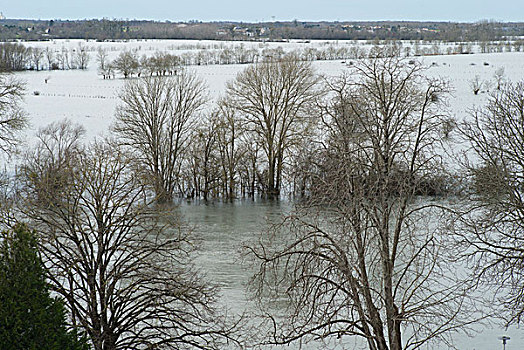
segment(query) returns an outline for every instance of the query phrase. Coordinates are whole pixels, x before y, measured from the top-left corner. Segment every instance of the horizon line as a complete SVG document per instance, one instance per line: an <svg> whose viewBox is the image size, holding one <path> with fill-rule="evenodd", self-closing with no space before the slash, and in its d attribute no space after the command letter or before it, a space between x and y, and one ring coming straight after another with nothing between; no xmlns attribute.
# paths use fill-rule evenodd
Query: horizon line
<svg viewBox="0 0 524 350"><path fill-rule="evenodd" d="M359 20L355 19L339 20L341 19L333 20L327 19L319 20L297 19L299 18L289 19L276 19L264 21L254 21L227 19L202 20L196 19L181 20L141 18L94 17L90 18L86 17L84 18L10 18L5 17L0 19L0 20L41 21L88 21L92 20L125 21L140 21L147 22L170 23L219 23L223 22L228 23L244 23L248 24L267 23L285 23L289 22L318 23L343 23L366 22L399 22L422 23L455 23L460 24L464 23L468 24L485 23L524 23L524 21L511 21L492 19L482 18L475 20L468 21L444 20L431 20L409 19L391 19Z"/></svg>

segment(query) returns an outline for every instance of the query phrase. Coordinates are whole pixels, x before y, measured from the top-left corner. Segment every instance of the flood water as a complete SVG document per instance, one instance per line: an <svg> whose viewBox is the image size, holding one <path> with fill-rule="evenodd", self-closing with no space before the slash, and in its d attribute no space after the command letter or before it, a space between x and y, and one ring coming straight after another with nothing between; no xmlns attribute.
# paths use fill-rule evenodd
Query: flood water
<svg viewBox="0 0 524 350"><path fill-rule="evenodd" d="M293 208L293 203L287 200L275 201L258 199L237 201L231 203L215 202L208 203L200 202L181 202L179 209L185 222L194 230L197 237L201 239L199 255L196 261L197 266L203 270L211 282L220 286L221 291L220 304L237 313L252 310L254 306L249 300L246 288L248 282L253 273L252 268L242 261L242 247L255 241L266 232L268 225L277 221L281 216L291 212ZM453 337L453 342L457 349L482 350L502 349L502 344L498 337L504 335L510 335L511 339L506 346L506 350L520 349L524 348L524 330L513 328L506 330L497 326L489 326L479 325L474 327L479 331L470 338L461 334ZM359 339L352 339L346 338L343 343L339 342L328 348L337 350L348 349L364 349L368 347ZM327 348L325 344L315 343L300 347L299 344L279 347L272 347L272 349L305 349L310 350ZM447 349L447 346L432 344L421 349Z"/></svg>
<svg viewBox="0 0 524 350"><path fill-rule="evenodd" d="M231 202L182 202L179 207L184 221L193 229L200 242L200 249L196 263L207 275L208 280L220 287L220 304L237 314L254 311L254 303L250 302L247 290L247 285L253 273L253 268L242 260L243 247L255 242L261 235L265 234L270 225L293 210L293 203L287 200L266 200L258 198L254 200L242 200ZM314 343L297 345L268 347L263 349L302 349L306 350L323 349L354 349L359 340L345 339L334 344Z"/></svg>
<svg viewBox="0 0 524 350"><path fill-rule="evenodd" d="M221 287L222 303L237 308L247 302L245 289L252 272L241 260L241 253L242 247L257 239L268 227L272 222L276 222L279 218L292 210L292 203L288 201L271 201L259 199L230 202L190 202L182 203L180 207L183 218L195 232L200 241L200 252L196 262L206 273L211 281Z"/></svg>

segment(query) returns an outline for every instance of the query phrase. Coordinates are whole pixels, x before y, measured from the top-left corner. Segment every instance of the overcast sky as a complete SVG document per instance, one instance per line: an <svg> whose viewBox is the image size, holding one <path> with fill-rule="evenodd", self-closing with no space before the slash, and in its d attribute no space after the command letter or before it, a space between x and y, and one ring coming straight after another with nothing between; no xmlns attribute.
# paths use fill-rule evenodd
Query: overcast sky
<svg viewBox="0 0 524 350"><path fill-rule="evenodd" d="M524 21L524 0L405 0L399 1L387 0L260 0L256 1L240 0L91 0L0 0L0 11L8 18L55 19L115 18L120 19L146 19L180 21L196 20L209 21L230 20L234 21L255 22L296 19L317 21L322 20L334 21L371 20L425 20L473 22L483 19L492 19L502 21Z"/></svg>

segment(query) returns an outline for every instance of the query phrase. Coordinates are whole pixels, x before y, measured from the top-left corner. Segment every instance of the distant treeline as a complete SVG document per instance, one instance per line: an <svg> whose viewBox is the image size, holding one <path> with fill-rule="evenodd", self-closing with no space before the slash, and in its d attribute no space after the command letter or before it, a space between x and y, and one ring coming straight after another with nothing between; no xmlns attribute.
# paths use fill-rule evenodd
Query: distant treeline
<svg viewBox="0 0 524 350"><path fill-rule="evenodd" d="M140 49L124 50L113 60L109 60L109 50L101 45L97 47L89 47L81 43L72 47L35 47L26 44L5 42L0 44L0 72L30 70L51 70L86 69L95 51L98 73L105 79L114 78L117 72L125 78L135 75L155 75L159 76L176 74L180 66L204 65L247 64L269 59L281 59L287 53L302 61L331 60L345 60L356 59L368 56L368 49L382 45L396 48L395 52L402 57L461 54L521 51L524 47L524 40L502 41L461 42L453 43L411 41L407 42L391 40L373 40L362 44L358 42L347 42L343 44L336 42L329 42L317 47L307 45L287 52L280 46L272 48L265 44L260 44L256 47L249 47L243 43L232 45L221 44L217 45L181 45L189 51L178 53L172 53L157 51L152 55L140 55ZM181 49L174 46L170 50Z"/></svg>
<svg viewBox="0 0 524 350"><path fill-rule="evenodd" d="M454 41L487 41L500 40L524 35L524 22L512 23L489 21L481 21L474 23L426 22L304 22L300 21L255 23L221 22L161 22L137 20L118 20L100 19L71 21L67 20L29 20L5 19L0 21L0 41L19 40L78 39L113 40L138 39L163 39L260 40L313 39L330 40L431 40Z"/></svg>

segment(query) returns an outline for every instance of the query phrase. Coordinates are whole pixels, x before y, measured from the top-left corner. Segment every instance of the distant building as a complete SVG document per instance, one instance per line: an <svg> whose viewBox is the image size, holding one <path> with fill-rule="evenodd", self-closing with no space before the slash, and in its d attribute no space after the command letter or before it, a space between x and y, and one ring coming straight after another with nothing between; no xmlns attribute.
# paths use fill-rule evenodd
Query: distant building
<svg viewBox="0 0 524 350"><path fill-rule="evenodd" d="M4 13L0 12L0 20L4 20L7 18L2 14Z"/></svg>
<svg viewBox="0 0 524 350"><path fill-rule="evenodd" d="M233 29L233 33L235 34L239 34L245 36L252 37L256 34L249 28L239 27L235 26Z"/></svg>

